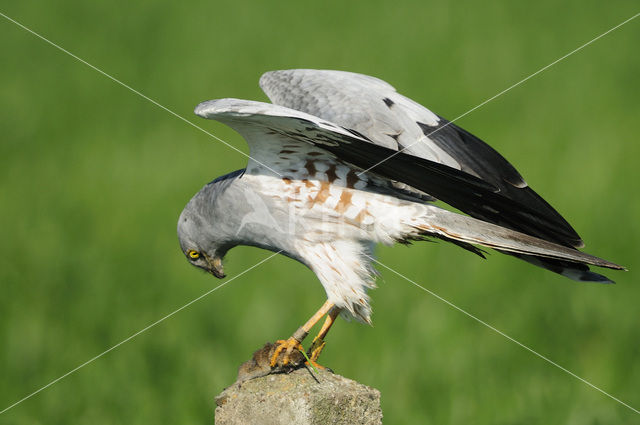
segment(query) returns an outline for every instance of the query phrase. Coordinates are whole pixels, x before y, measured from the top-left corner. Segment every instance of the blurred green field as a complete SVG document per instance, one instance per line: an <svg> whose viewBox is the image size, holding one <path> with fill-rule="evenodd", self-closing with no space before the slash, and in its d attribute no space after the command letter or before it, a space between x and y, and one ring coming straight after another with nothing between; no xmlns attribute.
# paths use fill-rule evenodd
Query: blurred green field
<svg viewBox="0 0 640 425"><path fill-rule="evenodd" d="M214 177L245 166L245 157L0 17L2 60L0 68L0 341L0 411L13 403L218 285L218 281L190 267L180 253L175 230L178 214L193 194ZM638 12L637 2L473 2L465 1L365 2L151 2L65 0L60 2L4 2L0 11L246 152L244 140L224 126L194 117L192 108L202 100L225 97L265 100L256 83L263 71L299 67L349 70L382 77L404 93L450 120ZM490 143L518 167L529 183L570 221L586 241L588 251L629 267L631 272L608 273L618 285L579 284L496 253L485 261L451 245L425 243L379 250L379 260L634 407L640 410L640 287L638 283L640 226L638 118L640 22L639 18L461 119L458 123ZM322 362L344 375L380 389L386 424L639 424L637 414L383 268L378 290L373 291L374 327L341 321L332 331ZM289 336L324 300L323 290L310 270L279 255L0 416L1 424L212 424L215 395L234 381L237 366L265 341ZM237 248L227 255L226 272L231 278L270 254L257 249Z"/></svg>

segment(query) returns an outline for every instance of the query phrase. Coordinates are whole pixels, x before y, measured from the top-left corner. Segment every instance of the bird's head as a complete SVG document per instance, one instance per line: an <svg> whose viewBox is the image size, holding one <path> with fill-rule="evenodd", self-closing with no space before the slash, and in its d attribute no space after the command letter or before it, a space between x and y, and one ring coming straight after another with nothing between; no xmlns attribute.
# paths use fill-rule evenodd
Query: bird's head
<svg viewBox="0 0 640 425"><path fill-rule="evenodd" d="M209 226L199 217L193 213L191 203L185 208L180 216L178 223L178 236L182 252L190 263L195 266L204 270L218 278L225 278L222 261L228 248L226 248L216 240L215 235L211 235Z"/></svg>
<svg viewBox="0 0 640 425"><path fill-rule="evenodd" d="M229 214L223 210L219 210L218 200L234 177L238 176L242 170L240 170L217 179L207 185L191 199L182 212L178 220L177 231L181 249L183 253L191 264L206 271L218 278L225 278L222 261L227 251L238 244L234 240L233 224L229 221Z"/></svg>

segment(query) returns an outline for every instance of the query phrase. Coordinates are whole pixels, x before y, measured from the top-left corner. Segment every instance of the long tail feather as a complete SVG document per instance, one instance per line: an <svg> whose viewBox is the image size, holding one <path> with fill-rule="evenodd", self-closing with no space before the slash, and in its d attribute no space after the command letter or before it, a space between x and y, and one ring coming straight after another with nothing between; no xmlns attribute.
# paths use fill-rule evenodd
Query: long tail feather
<svg viewBox="0 0 640 425"><path fill-rule="evenodd" d="M455 213L430 205L425 205L427 211L418 224L414 225L420 235L437 237L443 239L492 248L504 253L509 254L535 265L545 268L575 280L584 281L612 282L605 277L590 271L586 264L618 270L627 270L617 264L572 248L560 245L470 217Z"/></svg>

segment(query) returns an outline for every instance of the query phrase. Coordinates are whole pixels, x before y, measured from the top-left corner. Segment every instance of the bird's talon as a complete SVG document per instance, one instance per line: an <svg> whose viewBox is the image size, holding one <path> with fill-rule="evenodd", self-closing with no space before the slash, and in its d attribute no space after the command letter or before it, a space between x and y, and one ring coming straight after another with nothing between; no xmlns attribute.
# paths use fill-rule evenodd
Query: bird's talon
<svg viewBox="0 0 640 425"><path fill-rule="evenodd" d="M312 360L305 362L305 364L310 365L316 369L321 370L326 370L327 368L323 366Z"/></svg>
<svg viewBox="0 0 640 425"><path fill-rule="evenodd" d="M303 350L301 343L295 338L292 337L286 340L279 340L275 342L276 347L273 354L271 358L270 365L272 368L277 366L280 363L283 367L287 365L291 362L291 355L295 349ZM278 361L278 359L283 350L285 352L282 359L279 363Z"/></svg>
<svg viewBox="0 0 640 425"><path fill-rule="evenodd" d="M324 339L316 337L313 341L311 346L308 352L309 359L314 365L319 366L317 363L317 360L326 344Z"/></svg>

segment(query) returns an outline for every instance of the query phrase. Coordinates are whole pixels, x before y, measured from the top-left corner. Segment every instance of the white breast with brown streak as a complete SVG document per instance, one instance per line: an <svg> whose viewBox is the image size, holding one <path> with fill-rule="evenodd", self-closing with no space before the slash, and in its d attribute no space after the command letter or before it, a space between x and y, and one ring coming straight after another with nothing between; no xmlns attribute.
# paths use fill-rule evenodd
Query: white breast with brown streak
<svg viewBox="0 0 640 425"><path fill-rule="evenodd" d="M278 151L270 152L270 161L282 175L278 176L256 163L250 163L247 172L252 175L259 175L255 182L259 186L262 193L282 202L283 208L291 208L291 213L308 224L308 220L313 220L313 225L305 226L311 232L320 238L316 239L306 234L306 239L313 241L325 241L336 238L360 239L378 243L391 244L403 238L409 230L405 223L421 213L422 205L379 193L380 188L389 187L389 182L370 174L361 174L355 169L324 151L303 143L294 142L281 146ZM262 151L260 155L264 156L267 152Z"/></svg>
<svg viewBox="0 0 640 425"><path fill-rule="evenodd" d="M374 287L375 272L371 264L372 248L375 243L391 244L404 238L408 233L416 231L409 226L421 212L422 205L375 192L376 186L383 187L388 183L370 175L358 175L358 171L327 153L305 144L290 143L281 147L271 162L276 165L281 177L255 163L251 165L245 178L253 179L261 194L272 199L280 209L289 211L288 215L295 226L296 253L317 275L326 290L329 300L359 320L369 324L371 311L366 289Z"/></svg>

